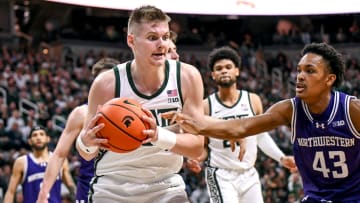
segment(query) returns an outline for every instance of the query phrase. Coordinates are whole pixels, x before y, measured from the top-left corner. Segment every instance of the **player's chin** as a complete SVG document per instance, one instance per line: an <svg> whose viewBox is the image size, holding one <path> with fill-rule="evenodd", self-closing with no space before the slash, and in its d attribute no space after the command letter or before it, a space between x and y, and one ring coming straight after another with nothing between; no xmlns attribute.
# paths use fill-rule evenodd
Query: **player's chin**
<svg viewBox="0 0 360 203"><path fill-rule="evenodd" d="M302 99L302 98L306 97L307 93L304 88L298 89L300 88L296 88L296 89L295 93L296 91L296 96Z"/></svg>

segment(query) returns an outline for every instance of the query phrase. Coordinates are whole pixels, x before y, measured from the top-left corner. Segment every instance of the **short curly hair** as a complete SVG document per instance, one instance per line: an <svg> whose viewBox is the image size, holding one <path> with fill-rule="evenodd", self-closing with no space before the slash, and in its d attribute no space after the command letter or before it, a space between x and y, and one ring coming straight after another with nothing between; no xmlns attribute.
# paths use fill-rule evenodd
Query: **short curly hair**
<svg viewBox="0 0 360 203"><path fill-rule="evenodd" d="M240 68L241 64L241 59L239 55L235 50L228 46L224 46L213 50L209 55L208 58L208 66L211 71L215 70L214 69L214 65L218 60L227 59L232 60L236 67Z"/></svg>
<svg viewBox="0 0 360 203"><path fill-rule="evenodd" d="M312 43L307 45L306 45L302 51L302 56L303 56L308 53L313 53L322 56L324 60L328 63L328 66L329 72L336 75L336 79L333 85L333 86L338 87L342 82L344 78L345 64L342 54L341 54L333 47L332 46L325 43Z"/></svg>

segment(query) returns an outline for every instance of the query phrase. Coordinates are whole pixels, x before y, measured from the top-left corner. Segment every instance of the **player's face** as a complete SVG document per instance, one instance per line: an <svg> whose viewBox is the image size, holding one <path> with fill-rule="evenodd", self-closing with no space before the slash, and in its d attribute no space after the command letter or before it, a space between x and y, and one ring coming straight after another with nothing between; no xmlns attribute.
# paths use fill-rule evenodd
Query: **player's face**
<svg viewBox="0 0 360 203"><path fill-rule="evenodd" d="M44 150L47 146L50 140L49 136L47 136L46 132L44 130L40 129L41 130L36 130L32 132L31 136L28 141L32 149L38 151Z"/></svg>
<svg viewBox="0 0 360 203"><path fill-rule="evenodd" d="M322 95L328 95L329 90L331 90L332 85L336 79L335 73L330 75L327 62L323 58L322 56L312 53L308 53L301 58L297 66L297 70L296 93L297 96L304 100L306 100L309 102L316 101L322 99Z"/></svg>
<svg viewBox="0 0 360 203"><path fill-rule="evenodd" d="M128 35L128 44L132 49L134 53L134 56L137 61L144 61L144 63L156 66L160 66L164 64L169 46L170 39L170 35L168 22L164 21L164 22L155 21L157 22L151 22L138 24L136 28L134 33Z"/></svg>
<svg viewBox="0 0 360 203"><path fill-rule="evenodd" d="M239 68L236 67L232 60L228 59L222 59L215 62L212 73L212 77L216 84L222 87L229 87L234 84L236 83L237 76L239 76Z"/></svg>
<svg viewBox="0 0 360 203"><path fill-rule="evenodd" d="M179 60L179 56L177 52L177 48L173 41L170 40L169 44L169 48L167 54L166 53L166 58L175 60Z"/></svg>

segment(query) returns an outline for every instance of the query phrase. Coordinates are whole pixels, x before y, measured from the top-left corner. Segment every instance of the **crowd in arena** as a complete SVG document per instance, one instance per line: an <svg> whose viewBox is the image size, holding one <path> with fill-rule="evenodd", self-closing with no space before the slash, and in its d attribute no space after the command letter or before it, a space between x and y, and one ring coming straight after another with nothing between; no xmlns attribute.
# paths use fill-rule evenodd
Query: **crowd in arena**
<svg viewBox="0 0 360 203"><path fill-rule="evenodd" d="M93 79L91 75L91 66L102 57L112 57L122 62L130 59L130 54L118 52L96 52L92 50L87 50L82 53L77 53L69 49L61 56L60 60L52 58L50 54L42 49L23 48L22 46L7 46L3 45L0 54L0 159L0 199L2 198L7 188L13 162L18 156L26 153L30 149L27 145L27 137L32 127L36 124L45 126L52 138L50 149L54 149L64 124L60 118L66 119L68 115L76 106L86 103L90 85ZM270 58L265 58L263 49L252 45L251 38L244 36L244 43L234 45L230 44L238 51L242 58L241 76L238 80L238 87L260 94L265 110L272 104L282 99L294 96L289 87L296 76L296 63L299 58L280 52ZM256 166L260 174L265 203L291 203L298 202L302 196L302 190L301 179L297 173L292 174L272 159L260 153ZM187 168L185 161L181 173L187 185L186 190L192 202L204 203L209 201L203 172L195 173ZM347 56L347 68L344 82L341 89L346 92L358 97L360 89L360 66L356 57ZM216 86L212 80L206 63L206 59L195 55L183 54L180 59L197 67L201 73L203 78L206 96L215 91ZM270 132L274 140L286 154L292 155L289 128L283 127ZM79 163L74 149L69 157L71 172L76 181ZM281 73L277 77L272 73ZM21 192L17 198L21 201Z"/></svg>

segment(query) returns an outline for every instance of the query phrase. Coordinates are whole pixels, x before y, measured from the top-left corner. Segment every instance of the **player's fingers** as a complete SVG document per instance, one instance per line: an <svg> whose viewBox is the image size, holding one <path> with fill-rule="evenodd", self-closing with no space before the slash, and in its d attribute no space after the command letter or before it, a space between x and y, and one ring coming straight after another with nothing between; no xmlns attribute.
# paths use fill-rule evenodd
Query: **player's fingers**
<svg viewBox="0 0 360 203"><path fill-rule="evenodd" d="M153 115L150 110L147 109L143 107L141 109L144 113L145 111L145 114L149 117L153 117Z"/></svg>
<svg viewBox="0 0 360 203"><path fill-rule="evenodd" d="M168 111L170 112L161 113L161 117L165 119L171 119L179 112L175 111Z"/></svg>
<svg viewBox="0 0 360 203"><path fill-rule="evenodd" d="M101 144L107 144L108 143L108 139L104 138L97 138L94 140L94 144L99 145L97 146L101 146Z"/></svg>
<svg viewBox="0 0 360 203"><path fill-rule="evenodd" d="M240 147L240 152L239 153L238 158L241 162L243 160L245 153L245 149L241 149Z"/></svg>
<svg viewBox="0 0 360 203"><path fill-rule="evenodd" d="M147 116L143 116L141 117L142 121L143 121L149 124L151 130L152 129L156 129L157 125L155 119L152 117Z"/></svg>
<svg viewBox="0 0 360 203"><path fill-rule="evenodd" d="M101 123L97 125L90 129L90 133L94 134L94 135L103 128L105 127L105 124L103 123Z"/></svg>
<svg viewBox="0 0 360 203"><path fill-rule="evenodd" d="M231 150L233 153L235 151L236 143L236 141L232 140L230 140L230 144Z"/></svg>
<svg viewBox="0 0 360 203"><path fill-rule="evenodd" d="M90 121L88 125L88 129L89 129L93 128L98 120L102 115L100 114L96 114Z"/></svg>

